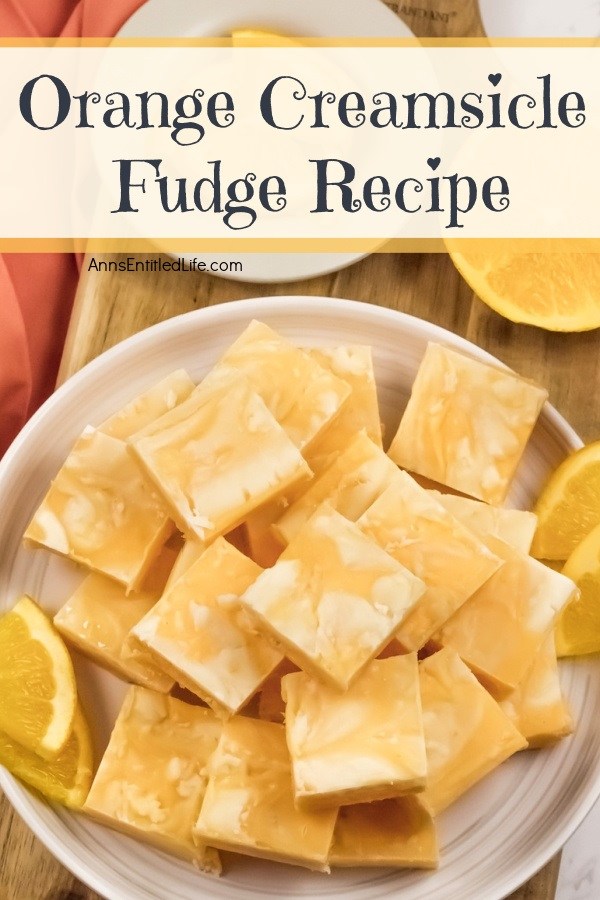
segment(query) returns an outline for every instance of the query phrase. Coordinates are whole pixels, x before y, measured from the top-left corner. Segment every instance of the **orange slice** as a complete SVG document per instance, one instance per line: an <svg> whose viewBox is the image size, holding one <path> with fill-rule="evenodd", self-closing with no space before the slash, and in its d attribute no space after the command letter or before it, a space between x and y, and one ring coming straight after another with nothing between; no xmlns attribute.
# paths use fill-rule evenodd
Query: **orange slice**
<svg viewBox="0 0 600 900"><path fill-rule="evenodd" d="M93 774L91 741L88 727L81 709L77 707L72 731L64 748L53 761L47 761L19 745L5 734L0 732L0 763L21 780L40 791L47 798L73 808L81 808L90 789Z"/></svg>
<svg viewBox="0 0 600 900"><path fill-rule="evenodd" d="M481 242L462 242L454 240L446 242L452 259L461 274L481 300L503 316L514 322L534 325L548 330L569 332L589 330L600 327L600 254L567 252L529 253L519 252L508 242L498 242L498 249L489 249L489 244Z"/></svg>
<svg viewBox="0 0 600 900"><path fill-rule="evenodd" d="M538 498L534 511L539 519L531 550L532 555L539 559L552 560L566 560L580 543L600 521L600 440L572 454L554 471Z"/></svg>
<svg viewBox="0 0 600 900"><path fill-rule="evenodd" d="M568 559L563 569L563 573L574 581L581 592L579 597L568 604L559 618L556 628L556 649L559 656L579 655L600 652L600 524L585 538Z"/></svg>
<svg viewBox="0 0 600 900"><path fill-rule="evenodd" d="M51 621L31 598L23 596L11 611L0 617L0 729L21 746L47 759L54 759L65 746L73 728L77 697L74 672L69 653Z"/></svg>

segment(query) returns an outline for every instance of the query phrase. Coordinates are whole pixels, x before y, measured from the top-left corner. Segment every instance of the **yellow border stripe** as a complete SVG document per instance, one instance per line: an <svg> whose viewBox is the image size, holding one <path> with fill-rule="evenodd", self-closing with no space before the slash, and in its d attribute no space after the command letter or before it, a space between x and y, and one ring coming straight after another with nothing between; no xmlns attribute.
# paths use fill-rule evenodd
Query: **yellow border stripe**
<svg viewBox="0 0 600 900"><path fill-rule="evenodd" d="M420 253L447 252L444 239L395 238L390 240L367 238L346 239L342 238L319 239L307 238L290 239L244 238L203 239L199 238L158 238L154 239L134 238L29 238L0 238L0 252L141 253L195 253L202 255L217 253ZM537 238L456 238L452 235L452 249L459 251L462 242L471 249L501 251L504 243L510 252L585 252L600 253L600 239L562 238L545 239Z"/></svg>
<svg viewBox="0 0 600 900"><path fill-rule="evenodd" d="M364 37L348 38L291 36L281 37L257 34L256 38L236 38L236 48L261 47L284 47L289 50L307 48L330 47L365 48L398 47L467 48L471 47L526 48L560 48L564 47L591 48L600 46L600 38L426 38ZM0 47L5 48L72 48L135 47L142 48L165 47L232 47L231 37L149 38L13 38L0 37Z"/></svg>

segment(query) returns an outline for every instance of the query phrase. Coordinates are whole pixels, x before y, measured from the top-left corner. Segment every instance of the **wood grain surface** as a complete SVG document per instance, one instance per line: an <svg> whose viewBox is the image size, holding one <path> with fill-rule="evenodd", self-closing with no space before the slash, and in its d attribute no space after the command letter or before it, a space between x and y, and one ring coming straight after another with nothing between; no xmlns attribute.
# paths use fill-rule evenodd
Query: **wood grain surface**
<svg viewBox="0 0 600 900"><path fill-rule="evenodd" d="M99 273L86 271L89 261L85 260L58 381L63 381L100 353L143 328L190 310L243 298L271 295L302 294L347 298L401 310L443 326L483 347L520 373L548 387L551 401L566 417L586 442L600 437L600 407L588 401L600 394L600 361L598 332L570 335L554 334L505 321L479 301L460 277L447 256L375 254L338 273L292 284L263 285L233 282L200 273ZM76 879L53 858L14 813L3 795L0 799L0 900L100 900L99 896ZM407 3L394 0L386 4L401 15L416 34L432 36L474 36L484 34L475 0L416 0ZM510 900L553 900L560 861L558 856L512 896ZM97 257L100 261L119 261L117 256Z"/></svg>

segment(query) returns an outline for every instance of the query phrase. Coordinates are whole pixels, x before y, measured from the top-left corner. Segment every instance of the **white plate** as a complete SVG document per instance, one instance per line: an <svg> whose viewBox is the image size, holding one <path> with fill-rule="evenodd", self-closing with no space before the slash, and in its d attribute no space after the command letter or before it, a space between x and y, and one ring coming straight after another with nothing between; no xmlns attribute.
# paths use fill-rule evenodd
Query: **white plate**
<svg viewBox="0 0 600 900"><path fill-rule="evenodd" d="M498 900L538 870L572 833L600 792L600 682L597 661L583 660L562 666L563 684L578 723L576 734L552 749L518 754L465 796L440 819L442 859L439 871L427 873L380 870L343 870L328 877L299 869L233 856L223 879L213 880L189 866L70 812L46 805L0 769L0 784L19 813L52 852L81 879L112 900L250 900L254 897L308 897L314 900L368 900L400 894L406 900ZM42 551L25 550L21 545L21 534L75 438L87 423L96 424L146 387L179 366L185 367L198 380L253 317L263 319L301 346L361 341L373 345L381 406L390 437L397 424L428 340L436 340L485 360L491 357L457 336L407 315L357 302L313 297L279 297L228 303L174 318L136 335L99 357L66 383L44 405L19 436L0 465L0 608L9 607L23 590L31 593L52 611L65 600L74 580L72 568ZM529 505L549 471L580 441L555 410L546 404L518 471L511 502ZM80 690L99 747L105 743L125 686L89 662L77 659Z"/></svg>
<svg viewBox="0 0 600 900"><path fill-rule="evenodd" d="M533 0L479 0L481 18L487 35L491 37L600 37L600 0Z"/></svg>
<svg viewBox="0 0 600 900"><path fill-rule="evenodd" d="M117 37L212 37L228 35L235 28L252 27L306 37L411 37L412 33L399 17L379 0L217 0L168 0L149 0L124 24ZM314 277L344 268L367 255L363 253L279 253L273 254L229 253L204 255L204 262L238 260L244 264L242 273L231 272L220 276L245 282L285 282ZM181 253L173 255L190 258L192 254Z"/></svg>

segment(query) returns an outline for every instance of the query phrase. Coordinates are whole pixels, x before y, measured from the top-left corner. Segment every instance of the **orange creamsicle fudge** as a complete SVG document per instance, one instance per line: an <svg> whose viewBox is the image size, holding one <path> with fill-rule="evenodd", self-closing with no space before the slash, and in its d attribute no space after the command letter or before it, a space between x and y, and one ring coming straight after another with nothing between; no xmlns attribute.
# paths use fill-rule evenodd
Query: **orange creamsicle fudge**
<svg viewBox="0 0 600 900"><path fill-rule="evenodd" d="M502 565L502 560L452 515L427 491L419 486L407 473L398 471L392 482L357 522L364 533L376 540L384 549L426 584L427 590L415 608L405 619L396 635L402 645L408 650L419 650L443 623Z"/></svg>
<svg viewBox="0 0 600 900"><path fill-rule="evenodd" d="M572 717L561 690L553 632L545 640L522 681L500 704L502 709L521 733L527 739L529 748L546 746L572 733L574 725Z"/></svg>
<svg viewBox="0 0 600 900"><path fill-rule="evenodd" d="M497 554L505 559L504 565L474 594L461 607L444 625L434 639L439 645L452 647L475 673L495 692L505 693L515 688L523 678L562 609L577 593L577 587L571 580L530 557L521 554L496 539L493 545Z"/></svg>
<svg viewBox="0 0 600 900"><path fill-rule="evenodd" d="M129 590L136 590L173 529L170 514L160 494L121 441L88 427L75 444L26 530L24 538L36 545L42 546L117 580Z"/></svg>
<svg viewBox="0 0 600 900"><path fill-rule="evenodd" d="M167 412L181 403L191 394L195 387L194 383L185 370L181 369L174 372L131 401L124 407L103 423L97 430L120 439L125 440L151 423Z"/></svg>
<svg viewBox="0 0 600 900"><path fill-rule="evenodd" d="M132 630L132 637L151 650L158 665L164 667L179 683L199 696L218 711L233 713L242 707L281 660L281 655L261 636L250 629L239 606L239 597L254 581L263 570L222 538L218 538L167 591L158 603Z"/></svg>
<svg viewBox="0 0 600 900"><path fill-rule="evenodd" d="M256 562L263 568L269 568L277 561L285 545L272 531L272 525L281 515L284 507L282 500L277 499L251 513L244 523L249 555Z"/></svg>
<svg viewBox="0 0 600 900"><path fill-rule="evenodd" d="M183 540L178 555L172 568L165 586L163 593L167 591L191 566L204 552L208 545L194 538L188 538L187 540ZM246 544L245 533L242 532L243 526L242 525L225 535L226 540L242 552L246 553Z"/></svg>
<svg viewBox="0 0 600 900"><path fill-rule="evenodd" d="M306 458L312 471L319 475L331 464L339 453L345 449L359 432L364 430L367 435L378 447L382 448L382 436L376 385L374 373L371 347L362 345L349 345L330 348L313 348L308 351L309 355L323 367L350 385L351 392L331 425L326 427L310 448Z"/></svg>
<svg viewBox="0 0 600 900"><path fill-rule="evenodd" d="M96 662L125 679L167 694L173 685L173 680L154 664L149 654L140 653L136 658L128 653L126 643L129 632L156 603L161 596L170 567L175 559L176 551L166 546L148 574L140 591L127 597L123 586L103 575L92 573L85 578L79 587L54 617L54 623L65 639Z"/></svg>
<svg viewBox="0 0 600 900"><path fill-rule="evenodd" d="M421 695L428 770L427 787L420 797L431 814L437 816L461 795L515 752L527 746L527 742L494 700L454 651L445 648L419 663Z"/></svg>
<svg viewBox="0 0 600 900"><path fill-rule="evenodd" d="M285 720L285 703L282 696L282 678L289 673L299 671L298 667L285 657L268 677L261 687L258 702L258 718L282 724Z"/></svg>
<svg viewBox="0 0 600 900"><path fill-rule="evenodd" d="M171 506L175 519L183 530L207 542L237 525L253 510L304 478L312 477L310 471L299 451L246 380L240 378L223 389L201 392L159 419L153 435L131 438L131 445L144 466Z"/></svg>
<svg viewBox="0 0 600 900"><path fill-rule="evenodd" d="M235 716L224 724L221 739L210 764L209 780L195 830L197 837L203 842L217 848L329 872L327 860L337 815L337 809L309 812L297 809L295 805L289 756L286 744L284 726L241 716Z"/></svg>
<svg viewBox="0 0 600 900"><path fill-rule="evenodd" d="M490 505L481 501L449 494L443 494L437 491L430 491L436 500L484 542L490 536L501 540L521 553L528 554L530 550L537 524L537 517L534 513L517 509L510 509Z"/></svg>
<svg viewBox="0 0 600 900"><path fill-rule="evenodd" d="M230 347L200 385L200 389L233 375L243 375L256 393L261 396L269 410L298 448L307 449L336 416L352 390L348 384L323 367L307 353L297 348L264 323L254 320Z"/></svg>
<svg viewBox="0 0 600 900"><path fill-rule="evenodd" d="M356 525L325 505L318 510L289 545L273 567L264 571L242 596L242 603L258 626L294 663L316 677L345 690L362 669L388 642L404 618L417 602L425 589L423 583L360 531Z"/></svg>
<svg viewBox="0 0 600 900"><path fill-rule="evenodd" d="M400 466L486 502L499 504L504 500L516 468L547 396L546 391L509 371L475 360L435 343L429 343L419 368L408 404L389 450L390 457Z"/></svg>
<svg viewBox="0 0 600 900"><path fill-rule="evenodd" d="M345 693L322 683L301 672L289 674L282 679L282 694L286 704L285 717L287 742L291 757L296 802L299 808L314 809L380 800L424 789L427 770L416 653L370 662Z"/></svg>
<svg viewBox="0 0 600 900"><path fill-rule="evenodd" d="M434 821L416 796L408 796L341 807L337 819L329 860L331 866L388 866L406 868L436 868L439 860L437 836Z"/></svg>
<svg viewBox="0 0 600 900"><path fill-rule="evenodd" d="M397 467L375 443L363 432L359 432L348 444L345 450L339 454L330 466L309 484L303 494L291 504L273 525L274 534L286 544L290 542L322 502L326 501L341 514L355 522L397 474Z"/></svg>
<svg viewBox="0 0 600 900"><path fill-rule="evenodd" d="M210 709L187 704L177 699L132 685L127 694L83 810L102 823L152 844L161 849L193 862L201 868L216 873L221 872L217 851L193 840L193 829L207 784L207 764L217 746L221 731L221 723Z"/></svg>
<svg viewBox="0 0 600 900"><path fill-rule="evenodd" d="M172 568L165 586L163 593L169 590L172 586L181 576L185 574L192 565L202 554L206 549L207 545L195 539L191 538L184 541L179 553Z"/></svg>

